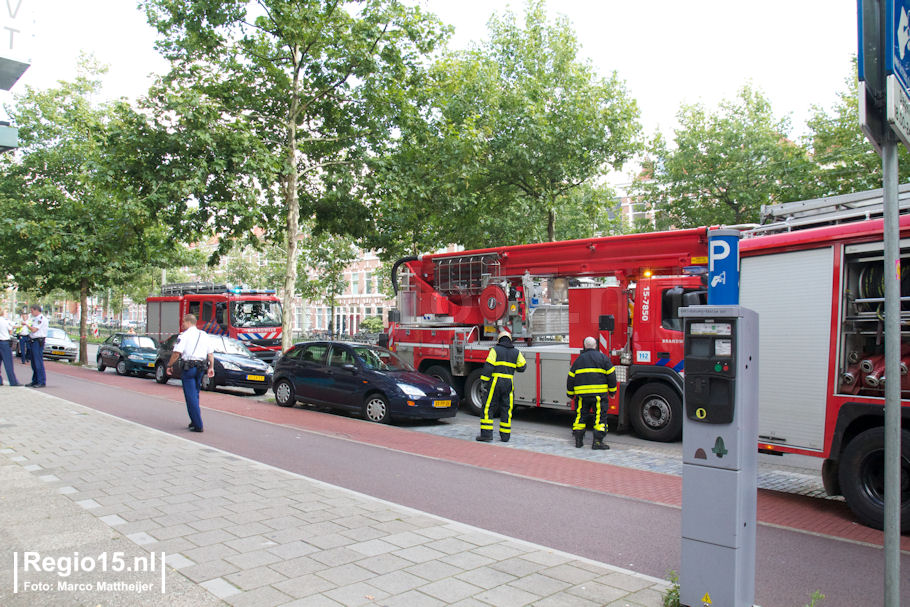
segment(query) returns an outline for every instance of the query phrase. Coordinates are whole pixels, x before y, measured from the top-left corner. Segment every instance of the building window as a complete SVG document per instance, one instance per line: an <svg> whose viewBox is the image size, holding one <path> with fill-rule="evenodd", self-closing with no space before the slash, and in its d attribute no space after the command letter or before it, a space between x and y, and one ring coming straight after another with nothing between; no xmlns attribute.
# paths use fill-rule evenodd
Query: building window
<svg viewBox="0 0 910 607"><path fill-rule="evenodd" d="M324 318L324 308L317 308L317 313L316 328L321 330L325 329Z"/></svg>
<svg viewBox="0 0 910 607"><path fill-rule="evenodd" d="M294 310L295 314L295 330L301 330L303 327L303 310L302 306L297 305Z"/></svg>
<svg viewBox="0 0 910 607"><path fill-rule="evenodd" d="M359 284L360 274L357 272L352 272L351 277L352 295L359 295Z"/></svg>
<svg viewBox="0 0 910 607"><path fill-rule="evenodd" d="M371 272L365 272L365 294L371 294L373 291L372 287L373 285L373 277Z"/></svg>
<svg viewBox="0 0 910 607"><path fill-rule="evenodd" d="M385 322L385 319L383 317L383 308L381 307L377 307L376 310L376 314L379 318Z"/></svg>

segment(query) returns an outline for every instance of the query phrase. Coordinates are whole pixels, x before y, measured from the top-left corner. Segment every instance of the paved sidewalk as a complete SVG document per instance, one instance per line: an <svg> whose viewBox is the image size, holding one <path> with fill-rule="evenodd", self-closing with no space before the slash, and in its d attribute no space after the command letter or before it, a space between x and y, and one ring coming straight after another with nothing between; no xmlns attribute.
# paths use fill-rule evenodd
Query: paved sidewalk
<svg viewBox="0 0 910 607"><path fill-rule="evenodd" d="M666 582L426 514L252 461L132 423L30 389L2 387L0 397L0 605L372 605L416 607L442 605L640 606L657 607ZM57 572L21 569L25 551L53 557ZM57 573L74 552L95 569L63 577ZM166 594L161 593L161 573L148 571L148 563L166 553ZM19 554L18 594L13 594L14 552ZM101 571L109 568L118 553L123 572ZM71 584L58 590L60 580Z"/></svg>

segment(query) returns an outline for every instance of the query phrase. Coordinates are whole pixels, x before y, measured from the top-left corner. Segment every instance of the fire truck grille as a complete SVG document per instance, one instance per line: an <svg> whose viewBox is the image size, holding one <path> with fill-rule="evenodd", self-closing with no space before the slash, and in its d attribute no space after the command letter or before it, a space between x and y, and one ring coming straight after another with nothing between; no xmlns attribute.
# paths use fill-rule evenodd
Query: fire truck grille
<svg viewBox="0 0 910 607"><path fill-rule="evenodd" d="M267 346L276 346L281 344L281 339L255 339L251 340L246 340L244 343L248 345Z"/></svg>

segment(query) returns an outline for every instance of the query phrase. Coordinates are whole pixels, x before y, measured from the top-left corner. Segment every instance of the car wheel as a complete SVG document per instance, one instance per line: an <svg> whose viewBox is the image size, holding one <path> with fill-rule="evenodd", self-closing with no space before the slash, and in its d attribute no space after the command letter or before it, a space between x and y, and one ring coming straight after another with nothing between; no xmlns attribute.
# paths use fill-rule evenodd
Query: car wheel
<svg viewBox="0 0 910 607"><path fill-rule="evenodd" d="M476 416L480 416L482 412L484 404L484 399L481 393L482 380L480 379L482 374L482 368L478 368L471 372L468 377L465 384L465 397L463 402L463 406L466 411Z"/></svg>
<svg viewBox="0 0 910 607"><path fill-rule="evenodd" d="M215 384L214 377L210 377L206 374L204 374L201 381L201 388L206 391L212 391L216 388Z"/></svg>
<svg viewBox="0 0 910 607"><path fill-rule="evenodd" d="M106 370L106 366L103 364L102 359L99 354L96 360L97 365L97 369L99 372L103 372Z"/></svg>
<svg viewBox="0 0 910 607"><path fill-rule="evenodd" d="M843 450L839 465L839 479L842 492L848 506L862 524L882 530L884 521L884 428L878 427L864 431L851 440ZM902 429L901 434L900 526L902 534L910 530L910 432Z"/></svg>
<svg viewBox="0 0 910 607"><path fill-rule="evenodd" d="M115 368L117 374L122 376L128 374L127 365L125 360L121 358L118 361Z"/></svg>
<svg viewBox="0 0 910 607"><path fill-rule="evenodd" d="M158 383L162 384L166 384L168 382L169 378L167 374L165 365L161 364L157 364L155 370L155 379Z"/></svg>
<svg viewBox="0 0 910 607"><path fill-rule="evenodd" d="M682 432L682 402L677 392L665 384L659 383L649 383L638 389L633 397L629 413L631 424L637 435L643 439L660 442L671 442L679 439Z"/></svg>
<svg viewBox="0 0 910 607"><path fill-rule="evenodd" d="M253 390L255 395L260 396L266 394L267 390L267 388L254 388Z"/></svg>
<svg viewBox="0 0 910 607"><path fill-rule="evenodd" d="M293 385L287 380L280 380L274 387L274 392L277 404L283 407L289 407L294 405L296 401L295 391Z"/></svg>
<svg viewBox="0 0 910 607"><path fill-rule="evenodd" d="M390 419L389 405L387 399L380 394L371 394L365 399L363 407L363 415L367 420L378 423L387 423Z"/></svg>

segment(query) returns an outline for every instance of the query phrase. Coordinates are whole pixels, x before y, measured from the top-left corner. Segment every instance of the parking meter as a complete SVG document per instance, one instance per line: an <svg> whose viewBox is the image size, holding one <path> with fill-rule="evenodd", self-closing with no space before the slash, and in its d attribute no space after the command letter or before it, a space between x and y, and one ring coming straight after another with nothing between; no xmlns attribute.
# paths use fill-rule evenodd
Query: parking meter
<svg viewBox="0 0 910 607"><path fill-rule="evenodd" d="M716 606L751 607L754 601L758 414L758 314L739 305L719 306L707 305L679 309L684 322L685 377L684 382L682 544L680 583L681 604L691 607Z"/></svg>

